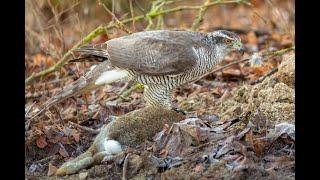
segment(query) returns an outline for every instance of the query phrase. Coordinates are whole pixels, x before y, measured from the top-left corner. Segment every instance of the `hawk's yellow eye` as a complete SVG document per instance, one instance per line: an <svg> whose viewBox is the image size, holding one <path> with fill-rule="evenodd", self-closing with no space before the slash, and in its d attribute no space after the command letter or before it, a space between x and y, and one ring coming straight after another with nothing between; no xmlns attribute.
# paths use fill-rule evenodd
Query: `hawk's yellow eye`
<svg viewBox="0 0 320 180"><path fill-rule="evenodd" d="M229 39L225 39L225 43L230 44L231 42L231 40Z"/></svg>

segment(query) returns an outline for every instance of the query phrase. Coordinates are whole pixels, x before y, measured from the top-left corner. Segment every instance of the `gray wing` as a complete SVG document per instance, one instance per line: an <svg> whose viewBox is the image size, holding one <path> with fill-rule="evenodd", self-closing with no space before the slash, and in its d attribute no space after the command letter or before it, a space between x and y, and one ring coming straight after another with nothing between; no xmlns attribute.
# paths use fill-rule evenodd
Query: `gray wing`
<svg viewBox="0 0 320 180"><path fill-rule="evenodd" d="M197 43L193 37L195 35L190 32L168 31L154 31L152 32L137 33L133 35L115 39L107 42L107 50L111 64L120 68L134 70L139 73L154 75L176 75L187 71L195 66L197 62L197 56L193 49L194 45Z"/></svg>

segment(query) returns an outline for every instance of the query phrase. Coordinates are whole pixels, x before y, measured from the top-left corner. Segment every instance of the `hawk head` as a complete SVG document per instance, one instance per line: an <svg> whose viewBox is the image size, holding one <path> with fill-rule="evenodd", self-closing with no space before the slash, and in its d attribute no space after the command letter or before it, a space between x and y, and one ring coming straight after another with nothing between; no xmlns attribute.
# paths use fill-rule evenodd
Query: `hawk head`
<svg viewBox="0 0 320 180"><path fill-rule="evenodd" d="M241 41L240 37L237 34L230 31L222 30L216 30L218 31L211 32L206 34L206 36L205 40L207 44L213 46L218 52L223 53L220 55L225 55L230 52L235 50L241 52L243 55L244 50Z"/></svg>

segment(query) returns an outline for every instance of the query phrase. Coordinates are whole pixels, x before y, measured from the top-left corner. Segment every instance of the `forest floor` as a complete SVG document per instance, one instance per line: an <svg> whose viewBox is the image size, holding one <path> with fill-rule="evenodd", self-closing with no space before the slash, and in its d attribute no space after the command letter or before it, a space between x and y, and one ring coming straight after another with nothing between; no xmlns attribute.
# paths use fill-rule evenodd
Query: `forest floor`
<svg viewBox="0 0 320 180"><path fill-rule="evenodd" d="M236 53L229 54L215 69L244 58L249 58L249 61L242 61L231 66L216 70L197 81L180 87L176 90L173 99L178 106L191 114L187 119L165 128L151 139L147 140L130 152L121 153L114 161L102 163L81 171L76 174L58 178L59 179L119 179L123 178L136 179L154 178L161 179L295 179L295 83L295 51L289 51L284 54L264 57L261 61L250 57L255 53L262 53L294 47L294 30L290 27L294 25L294 19L289 17L293 1L276 1L277 11L289 14L283 23L267 7L267 2L256 1L254 13L251 8L240 6L214 7L208 10L199 31L207 32L223 27L233 30L240 35L246 51L243 57ZM114 116L120 116L137 109L144 107L145 103L142 98L143 90L138 88L134 90L124 98L119 98L119 94L125 86L125 82L117 82L97 90L68 99L48 110L41 116L26 124L25 139L26 143L25 156L25 169L26 179L56 179L53 174L63 163L76 157L90 147L100 127L109 123ZM88 63L66 65L62 68L26 86L26 114L33 112L50 97L85 73L92 64ZM54 65L58 60L59 55L44 53L40 44L28 40L26 50L26 77ZM179 23L179 29L189 28L198 12L176 14L165 18L165 29L172 29ZM82 36L72 36L79 26L63 25L65 35L63 48L68 49ZM46 48L60 54L56 47L62 47L59 37L42 38ZM100 36L94 40L99 42L126 34L122 30L116 29L106 35ZM141 31L145 24L137 24L135 31ZM91 22L86 27L94 27L100 22ZM41 47L37 51L31 49L32 45ZM252 17L248 24L243 17Z"/></svg>

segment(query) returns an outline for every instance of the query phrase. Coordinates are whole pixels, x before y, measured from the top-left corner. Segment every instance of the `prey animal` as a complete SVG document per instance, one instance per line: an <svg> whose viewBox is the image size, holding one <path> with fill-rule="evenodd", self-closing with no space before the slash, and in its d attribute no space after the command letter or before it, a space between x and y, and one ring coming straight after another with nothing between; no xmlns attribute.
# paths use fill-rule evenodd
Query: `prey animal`
<svg viewBox="0 0 320 180"><path fill-rule="evenodd" d="M44 103L41 112L55 104L67 98L86 91L114 82L122 80L132 80L143 84L145 88L144 91L144 98L146 102L146 106L159 106L167 109L180 110L171 103L171 96L175 88L189 82L197 80L212 70L226 55L232 51L243 51L241 40L238 35L232 32L224 30L219 30L207 33L184 31L159 30L155 31L150 31L140 32L125 36L109 40L104 43L95 45L86 45L74 51L80 54L79 58L70 61L80 61L85 60L101 62L83 76Z"/></svg>

